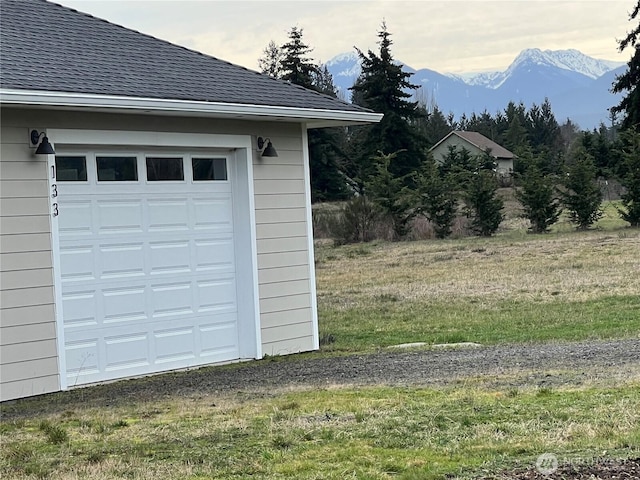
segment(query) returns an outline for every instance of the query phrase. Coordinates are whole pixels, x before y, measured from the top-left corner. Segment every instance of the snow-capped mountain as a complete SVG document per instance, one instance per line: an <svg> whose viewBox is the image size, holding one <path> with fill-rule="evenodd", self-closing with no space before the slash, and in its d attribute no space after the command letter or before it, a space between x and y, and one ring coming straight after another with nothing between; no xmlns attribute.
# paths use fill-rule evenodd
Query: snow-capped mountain
<svg viewBox="0 0 640 480"><path fill-rule="evenodd" d="M619 102L620 95L614 95L609 91L616 73L623 72L622 63L592 58L574 49L552 51L533 48L523 50L506 70L501 72L486 72L478 74L442 74L426 68L417 70L405 65L405 71L413 73L410 82L421 86L421 99L438 105L441 111L459 116L464 113L468 115L486 110L492 113L504 109L509 101L522 102L529 107L533 103L541 104L548 97L559 122L569 118L583 128L590 129L607 120L609 108ZM326 64L333 77L334 82L345 98L349 98L348 90L361 72L358 56L355 52L338 55Z"/></svg>
<svg viewBox="0 0 640 480"><path fill-rule="evenodd" d="M552 67L577 73L593 79L598 78L619 65L614 62L607 62L590 57L574 49L553 51L534 48L523 50L505 71L486 74L480 74L469 79L468 83L476 85L482 85L496 90L517 71L529 68Z"/></svg>

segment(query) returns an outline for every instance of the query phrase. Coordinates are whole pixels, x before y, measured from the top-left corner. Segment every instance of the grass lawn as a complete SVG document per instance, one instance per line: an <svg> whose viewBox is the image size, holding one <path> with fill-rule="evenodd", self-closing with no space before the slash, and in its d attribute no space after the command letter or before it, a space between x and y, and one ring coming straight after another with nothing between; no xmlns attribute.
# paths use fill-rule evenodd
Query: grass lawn
<svg viewBox="0 0 640 480"><path fill-rule="evenodd" d="M237 392L156 401L131 399L125 407L88 404L54 414L39 413L36 408L14 419L1 420L0 478L12 479L224 479L231 478L320 479L424 479L469 478L485 473L497 474L506 469L533 466L539 454L554 453L560 461L588 461L596 457L627 458L640 456L640 379L619 376L557 388L513 388L509 378L468 378L444 388L336 387L247 393ZM576 233L562 225L549 235L535 236L514 229L493 238L370 244L338 247L319 245L316 254L320 328L324 352L360 352L400 343L422 341L430 343L469 341L484 343L534 342L610 338L637 338L640 334L640 230L624 229L609 216L603 219L602 230ZM65 401L63 392L55 401Z"/></svg>
<svg viewBox="0 0 640 480"><path fill-rule="evenodd" d="M629 383L616 388L593 386L571 389L487 390L471 382L453 387L436 389L371 387L297 391L261 396L241 394L147 403L132 402L128 407L75 410L58 415L2 423L3 442L0 469L1 478L110 479L120 478L157 479L286 478L295 479L440 479L449 474L463 479L471 475L516 467L532 467L540 454L551 452L562 462L587 460L600 455L627 457L640 454L640 383Z"/></svg>
<svg viewBox="0 0 640 480"><path fill-rule="evenodd" d="M325 351L359 351L408 342L444 343L466 341L490 343L637 337L640 333L640 231L636 229L597 230L585 232L566 231L561 225L558 232L542 235L531 235L516 230L491 238L466 238L453 240L363 244L335 247L325 244L318 245L316 253L317 281L321 339L332 343L322 346Z"/></svg>

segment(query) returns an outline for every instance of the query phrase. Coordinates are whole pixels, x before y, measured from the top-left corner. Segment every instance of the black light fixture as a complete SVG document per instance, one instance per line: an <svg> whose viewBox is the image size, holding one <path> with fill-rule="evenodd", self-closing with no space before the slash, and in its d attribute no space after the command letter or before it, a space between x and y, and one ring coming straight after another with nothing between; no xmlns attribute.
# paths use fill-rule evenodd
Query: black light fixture
<svg viewBox="0 0 640 480"><path fill-rule="evenodd" d="M33 146L37 145L37 150L36 148L35 154L40 155L46 155L55 154L55 152L47 137L45 132L39 132L35 129L30 131L30 135L31 145ZM40 142L40 137L43 139Z"/></svg>
<svg viewBox="0 0 640 480"><path fill-rule="evenodd" d="M257 142L258 150L262 151L261 156L264 157L278 157L278 154L276 150L273 146L271 140L268 138L263 139L262 137L258 137ZM266 148L265 146L266 143Z"/></svg>

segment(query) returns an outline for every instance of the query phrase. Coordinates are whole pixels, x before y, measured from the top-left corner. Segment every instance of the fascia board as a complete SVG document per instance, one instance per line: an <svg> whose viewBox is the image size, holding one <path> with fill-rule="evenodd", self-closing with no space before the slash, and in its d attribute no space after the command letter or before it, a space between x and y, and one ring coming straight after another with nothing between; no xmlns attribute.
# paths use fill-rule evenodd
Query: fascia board
<svg viewBox="0 0 640 480"><path fill-rule="evenodd" d="M158 99L58 92L0 89L0 103L4 105L14 105L33 106L68 109L88 109L94 111L124 111L132 113L173 115L180 116L194 116L214 118L237 118L247 120L265 120L274 119L307 123L309 128L345 125L376 123L380 121L383 115L377 113L273 106L164 99Z"/></svg>

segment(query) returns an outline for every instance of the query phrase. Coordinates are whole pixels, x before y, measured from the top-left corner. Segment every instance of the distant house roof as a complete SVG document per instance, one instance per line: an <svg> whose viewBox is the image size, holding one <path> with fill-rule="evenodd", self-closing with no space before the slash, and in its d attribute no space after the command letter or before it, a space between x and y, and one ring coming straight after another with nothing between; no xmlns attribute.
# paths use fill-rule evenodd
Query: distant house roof
<svg viewBox="0 0 640 480"><path fill-rule="evenodd" d="M506 159L512 159L516 158L516 155L500 145L481 134L476 132L464 131L452 131L436 144L431 150L436 148L447 139L453 135L457 136L472 145L483 151L490 150L490 154L495 158Z"/></svg>
<svg viewBox="0 0 640 480"><path fill-rule="evenodd" d="M257 107L279 107L286 115L287 109L304 109L321 118L329 116L344 118L351 122L361 118L364 122L379 121L381 116L359 106L291 84L203 54L44 0L1 0L0 31L0 46L2 103L9 103L19 97L15 92L58 92L57 100L60 104L65 97L99 99L105 97L141 99L174 100L178 106L191 102L203 104L233 105ZM35 95L43 102L49 97Z"/></svg>

